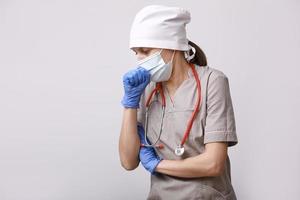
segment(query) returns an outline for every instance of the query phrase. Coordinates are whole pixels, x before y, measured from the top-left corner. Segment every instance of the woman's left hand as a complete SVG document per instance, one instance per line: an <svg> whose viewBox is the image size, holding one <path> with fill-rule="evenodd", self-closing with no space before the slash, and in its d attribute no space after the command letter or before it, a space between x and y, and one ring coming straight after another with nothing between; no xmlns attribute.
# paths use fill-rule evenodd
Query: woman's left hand
<svg viewBox="0 0 300 200"><path fill-rule="evenodd" d="M157 166L163 159L158 156L155 151L153 147L142 147L140 148L139 157L141 162L145 169L154 175L156 174L155 170ZM141 144L145 144L145 135L144 128L140 125L138 125L137 128ZM150 145L150 142L147 137L147 140Z"/></svg>

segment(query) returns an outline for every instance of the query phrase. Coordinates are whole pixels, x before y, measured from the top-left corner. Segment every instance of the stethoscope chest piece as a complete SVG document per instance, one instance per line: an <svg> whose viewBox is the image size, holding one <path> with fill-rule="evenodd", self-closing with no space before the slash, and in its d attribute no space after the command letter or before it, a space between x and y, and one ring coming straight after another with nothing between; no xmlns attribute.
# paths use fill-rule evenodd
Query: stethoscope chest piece
<svg viewBox="0 0 300 200"><path fill-rule="evenodd" d="M184 151L184 147L183 147L179 145L179 147L178 145L175 149L175 153L178 157L179 156L183 155Z"/></svg>

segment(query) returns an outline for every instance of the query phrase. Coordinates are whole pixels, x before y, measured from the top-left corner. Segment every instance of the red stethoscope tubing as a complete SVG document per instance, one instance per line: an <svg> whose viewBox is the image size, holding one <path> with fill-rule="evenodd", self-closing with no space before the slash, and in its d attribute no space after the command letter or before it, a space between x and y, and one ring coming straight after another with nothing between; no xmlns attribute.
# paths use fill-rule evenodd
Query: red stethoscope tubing
<svg viewBox="0 0 300 200"><path fill-rule="evenodd" d="M201 87L200 80L196 71L195 68L194 64L191 64L194 66L191 66L192 68L193 73L196 80L197 87L198 93L197 97L198 96L197 100L192 116L189 121L188 124L187 128L184 134L184 136L181 142L181 145L182 147L188 137L189 134L192 127L194 121L198 112L199 112L199 109L198 109L201 104Z"/></svg>
<svg viewBox="0 0 300 200"><path fill-rule="evenodd" d="M196 71L194 63L193 65L191 62L189 66L191 67L191 68L196 81L197 87L197 97L198 95L197 101L195 105L195 107L191 117L188 122L188 124L183 137L180 145L183 146L187 139L190 133L192 126L197 114L199 111L199 109L198 109L202 102L201 99L201 86L199 77ZM155 94L158 92L160 93L162 101L162 106L165 107L166 105L165 97L164 94L161 81L160 82L156 84L156 88L151 92L146 102L146 107L149 107L150 102L154 94ZM157 147L160 148L163 148L163 144L159 144L155 146ZM144 144L141 144L141 146L144 146Z"/></svg>

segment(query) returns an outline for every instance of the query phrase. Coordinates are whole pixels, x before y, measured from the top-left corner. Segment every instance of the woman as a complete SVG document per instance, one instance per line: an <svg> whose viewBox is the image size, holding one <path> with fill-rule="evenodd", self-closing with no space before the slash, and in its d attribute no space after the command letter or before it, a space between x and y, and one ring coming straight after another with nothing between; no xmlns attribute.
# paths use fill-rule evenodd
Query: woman
<svg viewBox="0 0 300 200"><path fill-rule="evenodd" d="M237 199L231 183L230 162L227 152L227 148L238 143L234 115L228 79L224 73L207 65L206 57L200 48L186 38L186 24L190 22L190 14L187 10L180 8L154 5L145 7L137 13L132 26L130 38L130 49L135 52L139 61L137 69L133 69L123 75L123 81L125 93L122 102L124 109L119 145L120 160L123 167L128 170L133 170L141 163L151 174L151 188L147 199L172 199L176 200L189 199ZM149 100L151 93L156 87L159 91ZM149 109L146 121L146 103ZM159 94L163 94L164 98Z"/></svg>

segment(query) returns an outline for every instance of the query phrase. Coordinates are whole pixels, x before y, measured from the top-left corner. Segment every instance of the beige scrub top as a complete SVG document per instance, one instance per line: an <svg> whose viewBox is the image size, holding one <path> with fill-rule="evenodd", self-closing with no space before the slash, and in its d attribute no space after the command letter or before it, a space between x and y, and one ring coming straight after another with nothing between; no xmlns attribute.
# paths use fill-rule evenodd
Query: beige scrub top
<svg viewBox="0 0 300 200"><path fill-rule="evenodd" d="M195 65L201 84L201 90L202 102L198 113L195 119L188 138L184 145L185 151L182 156L176 156L174 152L175 147L180 143L183 137L188 121L191 117L197 100L197 91L196 82L191 68L189 68L188 75L188 79L184 80L175 93L172 101L165 86L163 88L166 100L166 108L162 130L161 138L159 142L163 144L165 148L159 149L155 148L156 153L163 159L172 160L177 160L199 155L204 152L206 143L215 142L228 142L228 146L232 146L238 143L236 132L235 120L228 79L226 75L221 71L208 66L201 66ZM156 175L151 175L151 185L147 200L167 200L171 199L178 200L235 200L236 196L231 183L230 164L230 158L227 156L224 173L217 177L186 178L182 178L159 173ZM162 108L160 95L153 95L152 102L148 117L148 138L153 144L158 136L159 132ZM145 89L140 101L140 107L137 112L138 122L145 126L145 102L151 92L155 87L155 82L150 82Z"/></svg>

